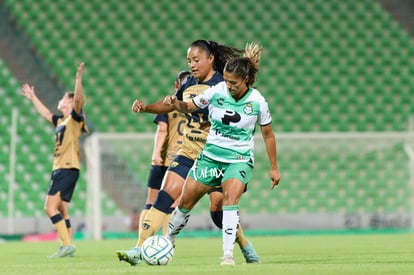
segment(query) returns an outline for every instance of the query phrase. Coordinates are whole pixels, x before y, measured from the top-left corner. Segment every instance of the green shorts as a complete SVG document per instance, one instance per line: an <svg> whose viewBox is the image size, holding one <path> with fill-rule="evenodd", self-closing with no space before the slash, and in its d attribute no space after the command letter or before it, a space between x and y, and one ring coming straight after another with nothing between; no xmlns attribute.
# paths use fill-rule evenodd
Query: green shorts
<svg viewBox="0 0 414 275"><path fill-rule="evenodd" d="M253 169L253 165L251 162L247 162L225 163L216 161L202 154L200 154L190 171L189 176L199 182L214 188L221 185L221 183L229 179L234 178L240 180L243 184L247 184L251 173Z"/></svg>

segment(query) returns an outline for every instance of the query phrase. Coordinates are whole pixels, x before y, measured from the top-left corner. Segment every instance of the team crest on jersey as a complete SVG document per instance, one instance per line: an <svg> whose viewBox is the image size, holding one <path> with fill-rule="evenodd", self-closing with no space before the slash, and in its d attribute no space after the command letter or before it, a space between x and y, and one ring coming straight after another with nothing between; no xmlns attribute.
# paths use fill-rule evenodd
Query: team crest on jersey
<svg viewBox="0 0 414 275"><path fill-rule="evenodd" d="M200 98L200 102L203 106L204 105L208 104L208 100L204 98Z"/></svg>
<svg viewBox="0 0 414 275"><path fill-rule="evenodd" d="M251 114L253 111L253 107L251 103L247 103L243 110L245 114Z"/></svg>

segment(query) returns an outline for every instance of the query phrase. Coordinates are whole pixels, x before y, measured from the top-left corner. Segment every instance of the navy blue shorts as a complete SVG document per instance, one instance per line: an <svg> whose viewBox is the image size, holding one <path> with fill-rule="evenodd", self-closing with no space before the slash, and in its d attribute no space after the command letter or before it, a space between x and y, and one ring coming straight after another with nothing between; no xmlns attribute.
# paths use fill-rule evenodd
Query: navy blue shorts
<svg viewBox="0 0 414 275"><path fill-rule="evenodd" d="M60 196L63 201L70 202L79 176L79 170L74 168L70 169L57 169L53 171L52 170L51 181L48 192L48 195L56 195L60 191Z"/></svg>
<svg viewBox="0 0 414 275"><path fill-rule="evenodd" d="M177 155L174 159L172 163L170 165L167 170L170 171L177 173L180 176L184 179L186 178L189 171L193 165L195 161L183 156Z"/></svg>
<svg viewBox="0 0 414 275"><path fill-rule="evenodd" d="M165 175L167 168L166 166L162 166L152 165L151 168L148 179L147 184L148 187L153 189L160 190L161 188L162 183L164 175Z"/></svg>
<svg viewBox="0 0 414 275"><path fill-rule="evenodd" d="M222 193L222 187L221 186L217 186L211 189L207 192L208 195L212 193L213 192L218 192Z"/></svg>
<svg viewBox="0 0 414 275"><path fill-rule="evenodd" d="M221 184L220 186L216 186L211 189L207 192L208 195L212 193L213 192L221 192L222 194L222 189ZM245 184L245 187L243 192L244 194L247 190L247 185L249 184Z"/></svg>

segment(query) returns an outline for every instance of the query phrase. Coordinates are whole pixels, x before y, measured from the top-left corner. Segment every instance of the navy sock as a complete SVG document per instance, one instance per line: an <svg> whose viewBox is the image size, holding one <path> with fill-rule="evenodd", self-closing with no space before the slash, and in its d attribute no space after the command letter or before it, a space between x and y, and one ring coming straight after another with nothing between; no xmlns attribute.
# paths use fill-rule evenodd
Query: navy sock
<svg viewBox="0 0 414 275"><path fill-rule="evenodd" d="M175 209L174 207L170 207L168 210L167 214L171 214Z"/></svg>
<svg viewBox="0 0 414 275"><path fill-rule="evenodd" d="M223 212L224 211L210 211L210 215L212 220L217 227L221 229L222 229Z"/></svg>
<svg viewBox="0 0 414 275"><path fill-rule="evenodd" d="M63 221L63 218L61 214L59 213L51 217L50 218L50 219L53 225L54 224L55 224L61 221L62 219Z"/></svg>
<svg viewBox="0 0 414 275"><path fill-rule="evenodd" d="M71 223L69 219L67 219L65 220L66 226L68 229L71 228Z"/></svg>
<svg viewBox="0 0 414 275"><path fill-rule="evenodd" d="M160 190L154 203L153 207L167 214L169 210L169 209L174 202L174 200L168 193L163 190Z"/></svg>

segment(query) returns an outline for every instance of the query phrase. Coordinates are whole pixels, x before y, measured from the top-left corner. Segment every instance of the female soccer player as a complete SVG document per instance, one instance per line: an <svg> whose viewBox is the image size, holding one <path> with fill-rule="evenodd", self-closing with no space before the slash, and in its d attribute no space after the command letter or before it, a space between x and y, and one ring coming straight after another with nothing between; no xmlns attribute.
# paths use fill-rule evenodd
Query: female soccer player
<svg viewBox="0 0 414 275"><path fill-rule="evenodd" d="M183 125L186 123L186 119L185 115L176 111L173 111L167 114L159 114L154 117L154 121L157 125L154 141L154 146L152 156L152 164L147 183L147 197L145 207L141 212L139 220L140 221L144 220L149 210L153 204L161 187L162 181L168 167L174 159L176 153L181 146L183 133L182 132ZM189 71L182 71L177 74L175 81L175 91L177 91L186 81L191 74ZM167 231L168 225L170 215L165 217L162 227L164 235ZM138 231L138 235L140 235L142 231L142 223L139 222ZM170 208L169 213L173 212L173 208Z"/></svg>
<svg viewBox="0 0 414 275"><path fill-rule="evenodd" d="M259 91L251 87L256 80L261 52L261 46L251 44L246 46L246 57L230 59L226 64L223 75L224 81L208 89L190 101L177 100L177 96L167 96L163 102L181 112L187 113L208 108L211 126L205 146L190 171L185 183L178 207L170 221L170 227L167 236L174 244L175 237L186 224L189 218L190 211L203 195L220 183L223 191L223 225L222 229L223 243L223 258L222 265L234 265L233 251L237 228L240 220L239 213L239 201L248 181L253 168L254 135L256 124L260 125L270 165L271 188L279 185L280 175L278 168L275 137L271 125L272 119L266 101Z"/></svg>
<svg viewBox="0 0 414 275"><path fill-rule="evenodd" d="M164 219L173 203L180 196L184 182L188 172L205 143L207 134L208 120L208 109L203 110L197 110L187 115L187 122L184 129L183 143L174 160L169 167L163 180L162 188L158 194L154 204L149 211L145 219L141 221L143 229L139 235L136 247L129 250L119 250L116 252L119 260L127 261L132 265L140 263L140 248L143 242L150 236L154 235L160 228ZM180 100L190 101L194 97L211 86L223 81L222 73L226 61L231 58L240 56L244 51L234 48L219 44L213 41L201 40L196 40L190 46L187 51L187 56L188 64L192 74L184 85L177 91L176 95ZM133 112L163 113L167 113L175 109L171 106L167 106L161 101L148 105L139 100L135 100L132 107ZM252 245L244 236L240 227L237 240L248 263L255 263L260 261ZM223 196L216 196L210 195L210 200L215 199L218 201L211 201L212 218L215 224L221 226L220 200Z"/></svg>
<svg viewBox="0 0 414 275"><path fill-rule="evenodd" d="M45 211L52 223L58 234L61 244L58 250L48 258L58 258L74 256L75 251L75 247L72 243L71 236L71 226L68 211L68 204L70 203L79 175L80 164L79 157L79 139L82 133L87 131L85 118L82 110L84 102L82 83L82 74L85 63L81 63L77 69L74 93L66 92L58 104L58 109L62 115L54 115L39 99L35 93L34 87L24 83L22 90L22 94L31 100L40 115L50 122L56 127L55 136L55 142L53 166L51 181L45 203Z"/></svg>

